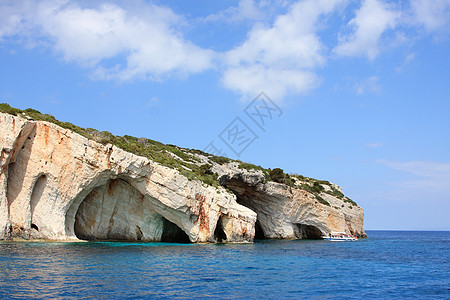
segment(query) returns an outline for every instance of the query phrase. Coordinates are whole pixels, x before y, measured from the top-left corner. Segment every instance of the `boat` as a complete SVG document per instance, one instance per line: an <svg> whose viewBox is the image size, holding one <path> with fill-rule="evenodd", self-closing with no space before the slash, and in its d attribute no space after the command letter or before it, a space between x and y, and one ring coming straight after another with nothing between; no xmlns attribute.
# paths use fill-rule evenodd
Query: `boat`
<svg viewBox="0 0 450 300"><path fill-rule="evenodd" d="M330 232L329 235L322 236L322 237L324 240L335 241L355 241L359 239L355 236L344 232Z"/></svg>

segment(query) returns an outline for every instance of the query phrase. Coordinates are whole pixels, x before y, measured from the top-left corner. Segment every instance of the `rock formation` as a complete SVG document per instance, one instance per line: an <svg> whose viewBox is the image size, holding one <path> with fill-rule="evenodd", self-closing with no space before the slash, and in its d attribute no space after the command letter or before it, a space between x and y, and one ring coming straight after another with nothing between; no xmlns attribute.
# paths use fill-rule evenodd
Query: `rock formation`
<svg viewBox="0 0 450 300"><path fill-rule="evenodd" d="M259 237L285 239L300 239L305 238L314 239L333 231L346 232L365 237L363 222L363 210L358 206L353 205L327 193L320 193L328 205L320 203L313 194L300 188L293 188L287 185L271 181L267 183L262 172L252 171L243 172L236 164L230 164L225 167L217 168L221 183L236 194L238 203L251 209L257 213L256 233ZM341 188L332 185L336 190Z"/></svg>
<svg viewBox="0 0 450 300"><path fill-rule="evenodd" d="M222 186L206 184L202 181L189 179L178 170L123 150L111 144L105 145L49 122L29 120L25 115L16 116L0 112L0 167L0 239L16 238L58 240L115 240L217 242L252 242L255 236L269 238L315 238L330 231L344 231L364 237L363 220L363 210L327 193L320 193L329 205L318 202L314 195L299 187L266 181L262 171L240 169L238 162L232 161L223 164L215 163L208 154L192 154L197 160L210 164Z"/></svg>

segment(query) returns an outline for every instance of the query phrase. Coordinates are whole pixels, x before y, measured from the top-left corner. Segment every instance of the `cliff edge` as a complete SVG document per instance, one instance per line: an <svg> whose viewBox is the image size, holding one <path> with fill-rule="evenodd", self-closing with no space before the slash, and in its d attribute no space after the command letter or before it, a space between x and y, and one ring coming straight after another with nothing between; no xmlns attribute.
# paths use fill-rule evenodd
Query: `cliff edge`
<svg viewBox="0 0 450 300"><path fill-rule="evenodd" d="M316 238L331 231L342 231L365 237L363 225L363 210L355 202L344 196L341 189L334 184L301 176L281 173L284 177L275 176L274 171L198 151L163 144L143 138L119 137L92 129L82 129L71 124L57 121L52 117L30 109L23 111L15 109L12 113L0 113L0 239L93 240L169 241L186 242L250 242L257 238L281 238L285 239Z"/></svg>

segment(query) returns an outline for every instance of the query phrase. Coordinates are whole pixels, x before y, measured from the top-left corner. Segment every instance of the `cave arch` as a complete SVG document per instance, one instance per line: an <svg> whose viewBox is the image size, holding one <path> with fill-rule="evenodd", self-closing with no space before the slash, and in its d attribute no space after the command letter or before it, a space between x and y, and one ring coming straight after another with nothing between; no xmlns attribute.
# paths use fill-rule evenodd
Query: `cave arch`
<svg viewBox="0 0 450 300"><path fill-rule="evenodd" d="M299 239L322 239L322 235L323 235L320 229L312 225L302 224L296 224L298 232L296 234Z"/></svg>
<svg viewBox="0 0 450 300"><path fill-rule="evenodd" d="M37 219L36 221L35 213L36 207L41 199L47 184L47 176L44 174L39 176L35 183L31 194L30 201L30 218L31 228L35 227L34 229L38 230L38 226L36 225Z"/></svg>
<svg viewBox="0 0 450 300"><path fill-rule="evenodd" d="M224 223L223 225L224 220L222 216L220 216L217 222L216 227L214 231L214 238L216 242L221 243L226 242L227 240L227 236L224 229Z"/></svg>
<svg viewBox="0 0 450 300"><path fill-rule="evenodd" d="M163 230L162 232L160 241L163 242L185 243L190 243L190 240L188 235L179 227L175 224L171 222L163 217Z"/></svg>
<svg viewBox="0 0 450 300"><path fill-rule="evenodd" d="M19 210L29 207L29 203L23 202L26 201L30 201L28 197L20 197L25 180L26 176L28 175L27 170L28 163L31 155L31 150L36 134L36 124L25 124L19 134L15 143L14 144L10 154L5 164L7 167L6 195L9 212L13 209ZM18 220L14 220L14 216L10 216L12 223L23 223ZM20 201L20 198L24 200ZM21 224L23 227L25 224ZM18 200L20 203L17 203Z"/></svg>
<svg viewBox="0 0 450 300"><path fill-rule="evenodd" d="M263 230L258 219L257 219L255 223L255 233L254 240L262 240L267 239Z"/></svg>
<svg viewBox="0 0 450 300"><path fill-rule="evenodd" d="M65 209L64 223L65 229L65 234L68 238L72 239L78 239L77 235L75 231L76 216L78 212L83 201L85 201L89 194L96 189L108 183L108 181L114 178L113 174L108 170L100 173L96 176L81 184L79 192L70 200Z"/></svg>
<svg viewBox="0 0 450 300"><path fill-rule="evenodd" d="M113 179L91 190L87 196L82 200L75 214L74 227L74 232L77 238L85 240L135 240L152 239L153 235L146 232L151 230L150 225L156 224L144 224L143 220L145 213L149 213L148 208L144 207L144 196L126 181L122 179Z"/></svg>
<svg viewBox="0 0 450 300"><path fill-rule="evenodd" d="M176 242L185 243L190 241L189 236L178 226L159 213L164 210L155 206L155 201L152 202L150 198L146 197L129 182L123 178L116 178L103 181L100 185L91 189L85 196L83 195L77 200L79 204L75 208L71 208L73 215L73 233L76 238L84 240L106 240L129 241L153 241ZM70 214L65 220L70 219ZM72 206L77 205L73 203Z"/></svg>

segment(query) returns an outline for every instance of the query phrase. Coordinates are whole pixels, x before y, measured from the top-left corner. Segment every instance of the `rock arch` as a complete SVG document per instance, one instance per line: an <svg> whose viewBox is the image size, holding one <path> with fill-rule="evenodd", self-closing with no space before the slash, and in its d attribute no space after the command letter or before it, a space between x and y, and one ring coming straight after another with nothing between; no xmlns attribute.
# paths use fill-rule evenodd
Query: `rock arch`
<svg viewBox="0 0 450 300"><path fill-rule="evenodd" d="M75 215L73 219L73 232L76 238L86 240L112 240L145 241L186 242L190 241L189 236L177 225L161 214L161 209L159 209L148 195L146 196L138 190L125 178L108 179L105 183L95 187L82 199L76 209Z"/></svg>
<svg viewBox="0 0 450 300"><path fill-rule="evenodd" d="M31 190L23 189L24 185L29 178L29 175L27 171L27 166L30 160L32 148L36 134L36 124L28 125L27 123L20 132L13 146L7 162L5 165L7 174L6 191L6 196L10 218L13 227L18 227L22 229L29 229L29 227L27 215L29 214L30 204ZM19 215L25 216L25 218L15 217Z"/></svg>
<svg viewBox="0 0 450 300"><path fill-rule="evenodd" d="M95 189L101 186L106 184L109 180L114 178L114 174L109 171L101 172L94 177L88 179L81 183L76 187L78 191L75 196L70 199L63 209L64 215L64 222L65 230L64 234L67 238L72 239L77 239L75 232L75 218L80 205L91 192Z"/></svg>
<svg viewBox="0 0 450 300"><path fill-rule="evenodd" d="M39 221L36 217L34 213L38 204L41 199L47 184L47 175L43 174L38 177L38 178L35 183L31 194L30 201L30 227L39 231L39 227L37 223L39 223Z"/></svg>
<svg viewBox="0 0 450 300"><path fill-rule="evenodd" d="M52 240L70 240L77 239L77 235L87 238L103 238L98 233L105 224L106 238L131 238L140 240L176 237L180 233L184 232L192 242L202 242L213 241L218 217L223 216L222 224L227 237L227 242L248 242L253 238L256 213L238 204L234 196L222 189L204 184L200 181L190 180L172 168L163 166L147 158L129 153L110 144L103 145L68 130L47 122L35 121L0 113L1 158L0 181L0 239L15 237L30 238L30 232L40 232L36 238ZM120 213L125 209L132 209L115 204L116 212L105 219L106 206L102 204L103 197L94 197L94 190L108 197L108 188L113 182L124 186L129 195L121 198L130 201L135 210L131 212L131 220ZM81 208L87 205L86 198L96 198L95 202L101 210ZM144 223L140 223L133 219L146 209L153 211L142 217ZM153 231L148 230L149 224L157 223ZM82 214L92 216L83 219Z"/></svg>
<svg viewBox="0 0 450 300"><path fill-rule="evenodd" d="M227 241L227 235L224 228L224 221L225 221L223 216L220 216L216 224L216 227L214 231L214 238L215 242L222 243Z"/></svg>
<svg viewBox="0 0 450 300"><path fill-rule="evenodd" d="M190 239L188 235L179 227L177 225L162 217L163 218L163 222L162 226L163 228L160 240L162 242L169 242L186 243L190 243Z"/></svg>
<svg viewBox="0 0 450 300"><path fill-rule="evenodd" d="M316 226L304 224L295 224L297 228L296 227L295 233L296 237L300 239L321 239L323 235L322 231L318 228Z"/></svg>
<svg viewBox="0 0 450 300"><path fill-rule="evenodd" d="M257 219L255 223L255 234L254 239L257 240L261 240L266 239L266 236L263 229L262 228L258 219Z"/></svg>

